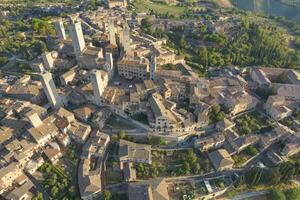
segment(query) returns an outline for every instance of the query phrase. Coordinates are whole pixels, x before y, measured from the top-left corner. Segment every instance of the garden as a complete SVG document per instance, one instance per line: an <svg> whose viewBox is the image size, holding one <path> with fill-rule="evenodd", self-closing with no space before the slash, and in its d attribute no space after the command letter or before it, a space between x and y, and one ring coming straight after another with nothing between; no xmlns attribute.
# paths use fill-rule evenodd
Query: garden
<svg viewBox="0 0 300 200"><path fill-rule="evenodd" d="M200 182L196 182L186 181L184 182L175 183L170 187L169 188L169 192L171 199L193 199L195 198L195 194L198 192L203 195L207 193L206 192L205 186L202 181Z"/></svg>
<svg viewBox="0 0 300 200"><path fill-rule="evenodd" d="M129 130L137 128L128 120L120 117L119 117L115 115L109 115L111 116L107 119L104 129L118 129Z"/></svg>
<svg viewBox="0 0 300 200"><path fill-rule="evenodd" d="M107 185L120 183L123 182L122 174L118 167L119 163L118 154L119 147L117 142L111 142L108 147L107 152L109 152L108 157L106 163L106 183Z"/></svg>
<svg viewBox="0 0 300 200"><path fill-rule="evenodd" d="M49 163L45 163L37 170L42 173L43 177L43 181L42 183L47 192L52 199L61 199L66 200L71 199L75 199L78 195L75 187L71 185L70 177L67 176L66 173L57 166L55 166Z"/></svg>
<svg viewBox="0 0 300 200"><path fill-rule="evenodd" d="M211 107L211 111L209 113L209 124L211 124L215 123L224 119L226 115L225 112L224 108L222 106L218 105L214 105Z"/></svg>
<svg viewBox="0 0 300 200"><path fill-rule="evenodd" d="M136 166L137 172L137 176L140 178L148 178L163 177L178 176L191 175L207 173L211 171L212 167L207 157L203 154L201 154L192 149L188 150L189 151L184 150L178 151L152 151L152 165L140 163Z"/></svg>
<svg viewBox="0 0 300 200"><path fill-rule="evenodd" d="M289 117L287 117L279 121L280 123L288 127L289 128L291 128L293 124L293 119L290 115Z"/></svg>
<svg viewBox="0 0 300 200"><path fill-rule="evenodd" d="M244 150L237 154L233 156L232 157L235 163L235 166L238 167L242 167L244 163L248 161L250 159L258 154L259 154L259 152L257 148L253 146L249 146L244 149Z"/></svg>
<svg viewBox="0 0 300 200"><path fill-rule="evenodd" d="M295 111L294 111L292 115L281 120L280 119L280 123L288 127L288 128L292 128L294 123L295 123L294 120L300 122L300 113Z"/></svg>
<svg viewBox="0 0 300 200"><path fill-rule="evenodd" d="M81 153L80 151L82 148L82 146L78 144L70 144L66 149L66 158L71 162L72 162L73 165L77 165L78 160Z"/></svg>
<svg viewBox="0 0 300 200"><path fill-rule="evenodd" d="M132 115L131 114L131 118L142 123L146 125L149 125L149 123L147 115L144 113L137 113Z"/></svg>
<svg viewBox="0 0 300 200"><path fill-rule="evenodd" d="M171 199L203 199L201 198L209 193L205 184L203 180L196 180L194 181L174 182L169 188L169 192ZM218 178L207 180L209 183L213 192L222 190L233 182L226 177L224 178Z"/></svg>
<svg viewBox="0 0 300 200"><path fill-rule="evenodd" d="M251 133L254 134L261 134L267 131L269 131L273 129L273 127L269 120L264 116L260 113L256 111L252 111L254 112L249 113L235 119L235 122L237 126L237 132L241 135L246 135Z"/></svg>

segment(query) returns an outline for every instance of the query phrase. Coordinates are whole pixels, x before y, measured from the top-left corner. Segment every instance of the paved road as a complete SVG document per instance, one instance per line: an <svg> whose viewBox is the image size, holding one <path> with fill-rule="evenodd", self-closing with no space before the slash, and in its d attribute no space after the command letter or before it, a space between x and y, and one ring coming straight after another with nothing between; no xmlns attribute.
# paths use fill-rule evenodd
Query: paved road
<svg viewBox="0 0 300 200"><path fill-rule="evenodd" d="M241 169L234 169L230 170L221 172L212 172L200 175L184 176L174 177L170 177L166 178L166 181L169 182L174 182L192 180L206 179L211 178L222 176L229 176L234 174L235 173L239 174L243 172L245 170Z"/></svg>
<svg viewBox="0 0 300 200"><path fill-rule="evenodd" d="M156 147L152 148L152 150L161 151L178 151L193 149L193 146L188 147L190 146L188 146L175 148L166 146L165 147L159 148L154 148Z"/></svg>
<svg viewBox="0 0 300 200"><path fill-rule="evenodd" d="M268 190L263 190L265 191L258 191L248 192L241 194L238 195L230 199L233 200L247 200L247 199L256 197L264 195L268 193Z"/></svg>

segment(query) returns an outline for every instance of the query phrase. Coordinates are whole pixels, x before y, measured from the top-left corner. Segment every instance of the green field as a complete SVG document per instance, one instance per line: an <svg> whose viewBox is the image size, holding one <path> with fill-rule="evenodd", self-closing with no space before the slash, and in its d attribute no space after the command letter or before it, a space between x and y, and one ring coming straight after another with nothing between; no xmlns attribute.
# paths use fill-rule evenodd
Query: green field
<svg viewBox="0 0 300 200"><path fill-rule="evenodd" d="M133 4L138 12L150 12L152 9L155 13L162 14L167 14L167 13L171 15L177 16L177 17L181 15L186 9L185 7L181 7L174 5L169 5L158 3L152 2L148 0L135 0Z"/></svg>

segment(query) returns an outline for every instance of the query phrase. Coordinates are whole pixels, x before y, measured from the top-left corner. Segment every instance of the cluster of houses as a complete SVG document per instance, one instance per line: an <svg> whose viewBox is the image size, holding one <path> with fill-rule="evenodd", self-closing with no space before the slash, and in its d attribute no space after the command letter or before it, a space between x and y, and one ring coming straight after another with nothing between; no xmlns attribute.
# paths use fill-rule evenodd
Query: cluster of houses
<svg viewBox="0 0 300 200"><path fill-rule="evenodd" d="M44 107L32 103L28 101L13 99L2 97L1 102L2 107L1 112L5 113L1 119L1 128L0 133L1 137L0 152L1 160L0 169L1 175L0 180L1 184L1 195L7 198L11 195L20 195L13 198L20 199L33 197L34 186L28 176L32 176L44 162L48 162L56 164L63 155L62 149L68 146L71 141L83 144L87 139L91 131L91 126L77 120L73 113L62 107L55 111L49 114Z"/></svg>
<svg viewBox="0 0 300 200"><path fill-rule="evenodd" d="M300 93L299 86L300 74L297 70L266 68L259 68L254 67L246 69L235 79L240 81L240 85L231 80L229 85L225 86L226 90L235 91L241 91L241 86L245 88L242 91L242 95L234 98L239 92L226 96L225 93L220 93L222 87L217 87L218 95L218 103L226 106L229 110L229 114L227 118L215 124L215 133L205 137L201 137L194 141L194 147L203 152L209 152L210 159L216 170L225 170L232 169L235 163L232 156L241 152L246 148L254 145L258 147L260 151L268 150L266 155L270 162L276 165L287 160L287 157L297 154L300 150L299 135L299 129L297 129L299 122L296 116L292 115L299 113L299 99ZM241 113L253 110L254 109L259 109L267 115L269 119L273 121L275 128L268 130L262 134L256 134L240 135L236 132L234 118ZM265 101L258 95L254 92L258 90L260 90L270 94ZM288 118L291 117L292 127L286 127L282 121ZM271 145L279 142L282 146L278 149L268 149ZM209 82L215 86L216 81L220 81L220 78L217 78ZM229 81L230 74L234 72L225 75L225 80ZM215 96L212 92L210 98ZM224 101L223 96L227 97ZM251 91L251 93L244 91ZM217 98L212 100L214 102Z"/></svg>
<svg viewBox="0 0 300 200"><path fill-rule="evenodd" d="M113 10L100 9L96 11L77 14L55 21L56 36L46 38L49 50L29 63L33 73L29 75L1 75L0 86L0 194L7 199L28 199L32 197L34 185L28 175L33 175L44 162L58 163L63 154L62 149L73 143L83 145L78 170L78 182L81 199L98 199L103 190L102 180L107 148L111 137L101 131L110 115L117 115L139 124L141 123L131 116L139 114L146 116L148 123L141 125L150 134L178 141L192 134L200 135L207 129L214 129L213 133L201 136L194 141L194 147L202 152L207 152L212 164L217 171L228 170L234 167L233 155L238 154L251 145L258 145L262 152L278 141L283 144L281 149L267 151L267 157L275 164L282 162L288 157L300 152L299 120L293 116L300 111L300 74L298 70L271 68L252 67L242 70L232 67L221 68L217 76L199 78L197 74L185 61L183 57L165 48L166 40L155 38L140 31L139 24L146 15L130 13L123 8L127 6L127 0L106 1L109 8L119 7ZM138 182L134 165L139 163L152 164L151 145L139 144L120 139L118 152L120 168L128 185L128 199L170 199L165 178ZM254 134L240 135L235 131L234 118L256 109L267 114L270 119L274 121L275 128L261 135ZM153 24L161 29L170 29L176 27L196 27L202 25L196 22L181 20L157 20ZM216 105L220 105L226 109L226 117L217 122L211 120L212 108ZM255 92L259 90L273 92L265 101ZM287 127L280 122L288 117L292 118L292 127ZM69 34L64 30L67 23Z"/></svg>
<svg viewBox="0 0 300 200"><path fill-rule="evenodd" d="M110 140L109 135L98 131L94 131L91 135L87 142L84 144L80 158L80 162L78 168L78 182L81 198L85 200L100 198L102 193L102 185L101 183L102 179L102 175L103 162L106 154L105 151L107 147Z"/></svg>

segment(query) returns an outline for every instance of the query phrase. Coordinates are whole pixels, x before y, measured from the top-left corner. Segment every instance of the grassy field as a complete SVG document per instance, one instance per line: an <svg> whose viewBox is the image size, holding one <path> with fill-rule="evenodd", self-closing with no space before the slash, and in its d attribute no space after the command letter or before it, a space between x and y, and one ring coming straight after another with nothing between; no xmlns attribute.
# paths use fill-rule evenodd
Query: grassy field
<svg viewBox="0 0 300 200"><path fill-rule="evenodd" d="M127 120L123 118L113 115L111 115L108 119L106 123L105 128L109 128L125 130L131 130L137 128L134 125Z"/></svg>
<svg viewBox="0 0 300 200"><path fill-rule="evenodd" d="M138 12L149 12L152 10L157 13L161 14L165 14L169 13L170 15L179 16L187 9L185 7L181 7L174 5L169 5L152 2L148 0L135 0L133 4Z"/></svg>
<svg viewBox="0 0 300 200"><path fill-rule="evenodd" d="M219 7L224 8L232 8L233 6L230 0L213 0Z"/></svg>
<svg viewBox="0 0 300 200"><path fill-rule="evenodd" d="M149 125L149 123L147 115L144 113L137 113L139 114L135 114L131 116L131 118L142 123L146 125Z"/></svg>

